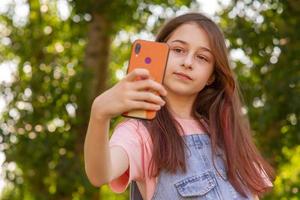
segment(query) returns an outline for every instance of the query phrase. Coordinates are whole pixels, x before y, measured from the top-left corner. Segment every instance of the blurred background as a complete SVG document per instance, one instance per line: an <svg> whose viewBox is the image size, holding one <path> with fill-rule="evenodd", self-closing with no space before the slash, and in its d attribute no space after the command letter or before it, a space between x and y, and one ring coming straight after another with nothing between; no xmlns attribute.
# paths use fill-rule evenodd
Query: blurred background
<svg viewBox="0 0 300 200"><path fill-rule="evenodd" d="M276 169L277 177L272 191L262 199L272 199L293 200L300 199L300 95L300 0L228 0L224 1L186 0L128 0L124 1L98 0L0 0L0 161L1 167L0 200L73 200L128 199L128 191L120 195L112 193L107 185L97 188L93 187L88 181L84 171L83 158L83 144L88 122L91 103L95 97L124 77L128 63L130 44L137 38L153 40L158 29L166 19L191 11L201 11L211 17L224 31L233 69L240 83L246 105L242 110L249 115L253 130L253 135L256 143L263 154ZM121 118L116 118L111 121L112 128Z"/></svg>

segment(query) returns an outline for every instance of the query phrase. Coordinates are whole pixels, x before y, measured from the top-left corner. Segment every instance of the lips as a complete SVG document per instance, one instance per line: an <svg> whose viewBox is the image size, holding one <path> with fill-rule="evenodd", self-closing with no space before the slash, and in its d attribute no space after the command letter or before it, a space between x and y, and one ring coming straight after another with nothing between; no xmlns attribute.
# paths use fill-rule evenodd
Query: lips
<svg viewBox="0 0 300 200"><path fill-rule="evenodd" d="M179 72L174 72L174 74L182 77L187 79L192 80L192 78L186 74Z"/></svg>

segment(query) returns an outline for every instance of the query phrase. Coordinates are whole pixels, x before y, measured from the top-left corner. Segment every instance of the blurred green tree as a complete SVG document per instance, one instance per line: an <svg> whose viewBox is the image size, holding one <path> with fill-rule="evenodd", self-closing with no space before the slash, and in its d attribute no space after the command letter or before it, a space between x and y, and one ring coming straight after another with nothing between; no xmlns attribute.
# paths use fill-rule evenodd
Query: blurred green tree
<svg viewBox="0 0 300 200"><path fill-rule="evenodd" d="M225 33L230 50L230 54L240 58L233 61L233 66L239 80L246 105L245 112L248 112L257 143L262 151L265 155L277 169L277 178L275 182L274 189L265 199L300 199L300 170L299 166L300 156L299 152L300 146L300 125L299 121L300 113L300 62L299 58L300 52L300 1L263 0L245 1L237 0L219 15L220 24Z"/></svg>
<svg viewBox="0 0 300 200"><path fill-rule="evenodd" d="M157 28L163 19L174 13L185 5L190 6L191 0L161 1L141 1L137 0L125 1L67 0L47 1L32 0L28 1L12 1L7 4L0 17L0 48L1 52L0 63L11 62L16 64L16 73L12 82L1 84L0 91L8 103L1 117L0 148L5 153L6 159L3 165L8 183L1 198L10 200L17 199L62 199L66 200L127 198L128 194L116 196L111 194L106 186L99 190L91 186L85 175L83 163L83 143L89 117L89 111L92 100L106 88L117 81L115 71L125 65L128 58L130 39L113 41L114 38L121 38L122 33L134 34L138 32L150 32Z"/></svg>

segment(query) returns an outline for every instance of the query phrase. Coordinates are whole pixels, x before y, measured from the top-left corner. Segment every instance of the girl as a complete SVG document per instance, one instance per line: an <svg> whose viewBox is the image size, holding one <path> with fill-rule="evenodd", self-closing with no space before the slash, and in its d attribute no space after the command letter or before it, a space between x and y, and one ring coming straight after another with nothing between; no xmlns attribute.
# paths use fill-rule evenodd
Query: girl
<svg viewBox="0 0 300 200"><path fill-rule="evenodd" d="M251 138L250 126L246 117L241 111L242 107L237 83L229 66L227 51L222 33L214 22L201 14L197 13L189 13L177 17L166 23L157 36L156 41L167 43L170 47L170 51L163 85L151 80L149 73L146 69L137 69L129 74L113 87L103 93L94 100L85 142L84 152L86 173L91 183L96 186L108 183L114 192L122 193L131 182L131 199L161 200L192 199L212 199L216 200L227 199L255 199L272 186L273 174L272 168L260 155ZM135 109L158 110L156 118L151 121L132 119L125 120L117 126L109 141L109 127L110 119L120 114ZM157 91L158 96L146 89ZM137 77L142 78L135 81Z"/></svg>

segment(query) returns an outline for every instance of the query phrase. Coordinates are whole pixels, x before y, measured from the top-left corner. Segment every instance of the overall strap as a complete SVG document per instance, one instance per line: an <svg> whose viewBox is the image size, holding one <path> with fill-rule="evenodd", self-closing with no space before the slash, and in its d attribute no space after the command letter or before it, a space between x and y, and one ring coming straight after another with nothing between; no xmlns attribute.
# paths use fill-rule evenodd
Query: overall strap
<svg viewBox="0 0 300 200"><path fill-rule="evenodd" d="M142 195L141 195L136 182L134 181L132 181L130 185L130 200L143 200Z"/></svg>

